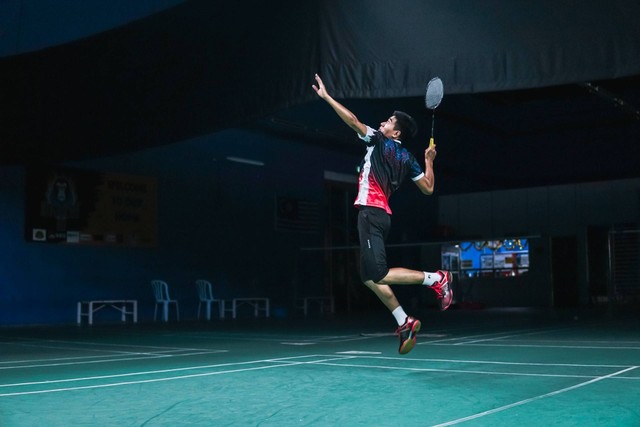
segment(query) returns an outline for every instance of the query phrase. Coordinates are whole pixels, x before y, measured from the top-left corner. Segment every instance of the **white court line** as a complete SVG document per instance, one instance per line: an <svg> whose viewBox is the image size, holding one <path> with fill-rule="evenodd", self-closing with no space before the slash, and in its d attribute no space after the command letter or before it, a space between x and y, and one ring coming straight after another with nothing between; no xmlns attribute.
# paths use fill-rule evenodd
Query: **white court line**
<svg viewBox="0 0 640 427"><path fill-rule="evenodd" d="M280 344L285 345L304 346L309 345L313 345L327 343L339 343L343 342L356 341L366 339L365 337L350 335L346 337L345 336L337 337L325 338L315 339L302 339L295 341L290 340L288 341L281 341Z"/></svg>
<svg viewBox="0 0 640 427"><path fill-rule="evenodd" d="M140 356L149 356L170 357L174 355L179 355L184 351L189 351L187 350L166 350L168 351L148 352L118 352L114 354L107 354L87 356L80 356L58 357L51 358L29 359L10 360L0 361L0 366L0 370L5 369L10 369L15 367L6 368L1 365L18 365L26 363L46 362L57 361L80 360L118 357L123 355ZM203 350L194 350L202 353L215 352L220 352L220 350ZM199 353L191 353L195 355Z"/></svg>
<svg viewBox="0 0 640 427"><path fill-rule="evenodd" d="M34 340L22 339L26 342L5 342L0 344L6 344L27 347L33 347L43 349L68 350L101 353L107 353L102 355L90 356L78 356L55 358L47 358L23 360L10 360L0 361L0 370L57 366L79 364L82 362L56 363L46 363L34 364L38 362L65 361L77 361L88 360L83 363L99 363L115 361L141 360L166 357L188 356L226 352L229 350L216 350L188 347L156 346L129 344L82 342L63 340ZM105 349L101 349L79 346L83 344L96 345L106 347L117 347L136 348L155 351L121 351ZM37 343L52 343L77 344L79 347L53 346L44 345ZM117 358L122 355L139 356L148 356L150 357ZM101 361L92 361L87 359L98 359L100 358L112 358ZM191 352L189 353L177 354L181 352ZM8 367L3 365L14 365ZM25 364L30 362L30 366Z"/></svg>
<svg viewBox="0 0 640 427"><path fill-rule="evenodd" d="M10 341L0 342L2 344L21 346L36 347L60 349L68 349L68 347L45 346L37 343L55 343L72 344L80 346L90 345L106 347L121 347L132 348L159 349L165 351L179 351L188 350L192 351L201 350L207 350L207 349L184 347L162 346L157 346L134 344L102 343L98 342L82 341L58 340L49 339L45 340L37 340L22 338L17 338L23 341ZM101 351L102 349L97 348L89 350L93 351ZM87 347L77 347L81 350L85 350ZM71 349L75 349L75 347L70 347Z"/></svg>
<svg viewBox="0 0 640 427"><path fill-rule="evenodd" d="M189 336L194 338L205 339L208 341L217 340L253 341L274 342L288 341L297 342L307 341L317 343L327 343L348 341L350 340L359 339L360 337L356 335L342 335L326 336L278 334L264 334L260 335L238 334L231 334L228 333L224 334L209 335L211 336L197 334L179 335L181 337Z"/></svg>
<svg viewBox="0 0 640 427"><path fill-rule="evenodd" d="M82 356L62 357L52 358L30 359L10 360L4 361L0 361L0 365L14 365L16 366L3 367L5 366L0 366L0 370L7 369L12 369L24 367L38 367L41 365L35 365L31 366L25 365L22 364L31 363L58 362L59 361L79 361L93 359L101 359L114 357L118 357L120 355L94 355L92 356ZM148 354L140 353L140 355L150 355ZM41 366L47 366L46 364Z"/></svg>
<svg viewBox="0 0 640 427"><path fill-rule="evenodd" d="M335 353L337 354L350 355L375 355L382 354L381 352L371 351L364 351L353 350L349 351L345 351Z"/></svg>
<svg viewBox="0 0 640 427"><path fill-rule="evenodd" d="M436 345L444 345L442 346L450 345L463 346L468 345L472 347L476 346L481 347L491 347L536 348L554 348L563 349L561 348L570 349L588 349L611 350L640 350L640 347L610 346L598 346L576 345L554 345L532 344L517 344L499 343L491 344L487 343L467 344L447 344L437 343Z"/></svg>
<svg viewBox="0 0 640 427"><path fill-rule="evenodd" d="M501 335L496 337L492 337L480 339L475 339L454 344L455 345L463 345L472 344L489 341L500 340L517 337L520 337L529 335L533 335L542 333L553 332L557 330L557 329L553 330L533 330L530 332L523 332L511 333L507 335Z"/></svg>
<svg viewBox="0 0 640 427"><path fill-rule="evenodd" d="M112 351L88 350L95 353L100 352L109 354L102 354L95 356L79 356L57 357L38 359L4 360L0 361L0 370L4 368L1 365L12 365L22 363L29 363L56 360L71 360L94 359L100 357L140 356L165 356L178 355L182 352L191 351L207 353L211 351L211 349L197 349L192 349L175 350L153 351ZM38 346L34 345L29 347L44 348L50 348L64 350L71 350L86 351L88 349L78 348L58 347Z"/></svg>
<svg viewBox="0 0 640 427"><path fill-rule="evenodd" d="M501 331L503 332L496 332L484 334L480 334L471 336L466 336L445 338L440 340L435 340L422 342L418 342L418 345L423 344L429 344L448 343L452 341L456 341L475 340L482 337L487 337L487 339L500 339L507 332ZM529 329L531 328L517 331L509 331L510 336L528 335L532 334L550 332L558 329L551 330L547 329Z"/></svg>
<svg viewBox="0 0 640 427"><path fill-rule="evenodd" d="M406 371L417 372L431 372L454 373L468 374L485 375L515 376L536 377L545 378L549 377L556 378L597 378L593 375L552 374L531 373L511 372L502 372L490 371L470 370L448 369L399 367L379 365L370 365L339 363L316 362L316 364L330 366L342 367L363 368L386 370ZM635 378L626 378L629 379L637 379Z"/></svg>
<svg viewBox="0 0 640 427"><path fill-rule="evenodd" d="M212 372L208 373L185 375L183 376L169 377L154 379L134 381L97 385L73 387L25 392L6 393L0 394L0 397L20 396L24 395L43 394L69 391L95 389L113 387L151 383L184 379L200 377L218 375L231 373L244 372L258 370L270 369L283 367L289 365L270 365L266 366L256 367L251 368Z"/></svg>
<svg viewBox="0 0 640 427"><path fill-rule="evenodd" d="M454 420L434 426L432 427L441 427L453 425L479 418L515 407L527 404L539 400L589 385L599 381L617 376L621 374L638 368L638 366L633 366L608 375L598 377L588 381L548 393L523 400L514 403L466 417Z"/></svg>
<svg viewBox="0 0 640 427"><path fill-rule="evenodd" d="M227 350L212 350L205 352L184 353L178 354L155 354L139 355L143 357L119 357L114 355L94 356L96 358L102 358L99 360L86 360L88 357L82 358L83 360L70 362L44 363L28 365L2 366L0 370L18 369L35 368L50 367L91 364L104 363L109 363L125 361L138 361L163 358L181 357L185 357L206 354L212 354L229 352ZM71 360L78 359L76 358L71 358Z"/></svg>
<svg viewBox="0 0 640 427"><path fill-rule="evenodd" d="M321 364L328 361L353 359L357 357L353 355L338 356L337 358L335 355L313 355L309 356L297 356L280 358L272 359L266 359L265 362L278 363L283 363L288 364L285 366L292 366L310 364ZM314 360L307 362L290 362L289 359L299 358L303 358L306 357L323 357L328 359Z"/></svg>
<svg viewBox="0 0 640 427"><path fill-rule="evenodd" d="M115 374L99 376L83 377L54 380L49 380L33 382L16 383L8 384L0 384L0 388L5 387L12 387L27 386L45 384L53 384L71 382L89 381L93 380L125 377L143 375L151 375L161 373L178 372L190 370L210 369L219 367L232 366L265 362L279 362L277 359L273 360L269 359L267 360L229 363L209 365L196 366L158 370L134 372L121 374Z"/></svg>
<svg viewBox="0 0 640 427"><path fill-rule="evenodd" d="M431 359L402 357L377 356L362 355L358 358L365 359L396 360L401 361L437 362L446 363L482 364L510 365L523 366L534 366L557 367L575 367L598 368L611 368L615 369L628 367L630 365L613 365L591 364L579 364L549 363L527 362L513 362L497 361L475 360L443 359Z"/></svg>
<svg viewBox="0 0 640 427"><path fill-rule="evenodd" d="M122 354L136 354L139 352L123 351L114 350L106 349L102 349L86 347L76 346L59 346L38 344L22 343L16 343L17 346L44 349L62 350L69 351L78 351L99 353Z"/></svg>
<svg viewBox="0 0 640 427"><path fill-rule="evenodd" d="M277 343L288 345L309 345L333 343L340 343L366 340L372 338L367 336L355 335L322 336L301 336L279 335L274 335L268 338L262 337L263 338L248 336L244 336L240 337L231 335L219 335L212 339L225 340L232 339L238 341L259 341Z"/></svg>
<svg viewBox="0 0 640 427"><path fill-rule="evenodd" d="M5 397L62 392L69 391L103 388L159 382L201 377L251 371L285 367L306 364L314 364L322 361L300 362L290 360L313 357L321 357L316 355L291 356L290 357L243 362L213 365L208 368L263 363L279 363L266 366L202 373L152 379L132 381L95 385L71 387L52 389L21 392L1 393L0 397ZM197 369L205 369L208 367L201 367L177 368L159 371L160 373L175 372ZM142 375L146 373L141 373L119 374L101 377L100 379L123 376L136 375ZM55 380L49 383L72 381L83 381L86 379L80 378L66 380ZM348 357L322 356L323 357L332 357L325 360L340 360L354 357ZM12 385L4 385L8 387ZM88 376L86 380L90 379Z"/></svg>
<svg viewBox="0 0 640 427"><path fill-rule="evenodd" d="M544 343L558 343L556 342L565 343L568 341L575 344L579 343L600 344L607 345L611 344L615 344L640 345L640 341L611 340L578 340L570 339L572 340L562 339L536 339L535 342ZM510 342L518 342L521 340L510 340ZM531 341L523 340L525 342L529 342Z"/></svg>
<svg viewBox="0 0 640 427"><path fill-rule="evenodd" d="M314 342L280 342L280 344L284 345L299 346L304 346L315 345L318 343Z"/></svg>

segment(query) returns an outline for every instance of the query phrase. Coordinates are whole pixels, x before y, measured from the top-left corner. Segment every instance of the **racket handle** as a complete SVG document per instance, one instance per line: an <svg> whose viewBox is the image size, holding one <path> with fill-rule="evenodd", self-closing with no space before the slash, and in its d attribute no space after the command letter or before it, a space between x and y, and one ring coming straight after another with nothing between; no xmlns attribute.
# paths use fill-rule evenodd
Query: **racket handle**
<svg viewBox="0 0 640 427"><path fill-rule="evenodd" d="M432 136L430 139L429 146L430 148L434 146L434 139Z"/></svg>

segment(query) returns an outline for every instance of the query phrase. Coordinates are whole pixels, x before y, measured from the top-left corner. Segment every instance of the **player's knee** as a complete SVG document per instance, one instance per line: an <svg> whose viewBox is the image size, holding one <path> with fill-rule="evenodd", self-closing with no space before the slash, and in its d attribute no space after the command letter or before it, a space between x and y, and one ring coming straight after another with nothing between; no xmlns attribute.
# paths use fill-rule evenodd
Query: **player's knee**
<svg viewBox="0 0 640 427"><path fill-rule="evenodd" d="M379 267L372 271L368 272L368 274L361 274L361 279L364 284L370 287L381 283L381 282L387 275L389 270L386 266L384 267Z"/></svg>

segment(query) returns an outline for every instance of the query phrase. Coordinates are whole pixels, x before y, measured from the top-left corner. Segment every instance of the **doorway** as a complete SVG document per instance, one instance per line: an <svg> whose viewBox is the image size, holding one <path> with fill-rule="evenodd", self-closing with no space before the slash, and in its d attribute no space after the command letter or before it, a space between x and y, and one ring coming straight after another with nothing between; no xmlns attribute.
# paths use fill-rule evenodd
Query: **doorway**
<svg viewBox="0 0 640 427"><path fill-rule="evenodd" d="M565 308L576 307L579 305L578 274L577 239L575 236L552 237L551 248L551 266L553 289L553 305L557 308Z"/></svg>

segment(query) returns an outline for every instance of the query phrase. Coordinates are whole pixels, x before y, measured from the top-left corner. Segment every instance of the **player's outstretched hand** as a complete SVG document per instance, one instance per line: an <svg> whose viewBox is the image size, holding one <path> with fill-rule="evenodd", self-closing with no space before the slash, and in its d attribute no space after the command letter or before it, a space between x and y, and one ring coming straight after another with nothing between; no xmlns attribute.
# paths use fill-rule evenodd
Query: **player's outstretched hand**
<svg viewBox="0 0 640 427"><path fill-rule="evenodd" d="M322 80L318 74L315 74L315 79L317 83L317 85L312 85L313 88L319 97L323 98L323 99L328 96L326 89Z"/></svg>

